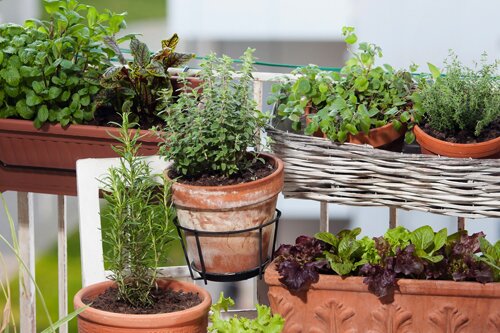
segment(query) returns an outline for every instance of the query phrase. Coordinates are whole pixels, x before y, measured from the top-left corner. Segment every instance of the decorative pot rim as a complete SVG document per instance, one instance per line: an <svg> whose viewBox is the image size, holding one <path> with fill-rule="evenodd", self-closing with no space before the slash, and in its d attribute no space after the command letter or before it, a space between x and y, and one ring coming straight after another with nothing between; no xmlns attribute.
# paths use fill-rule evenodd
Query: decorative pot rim
<svg viewBox="0 0 500 333"><path fill-rule="evenodd" d="M267 182L278 174L282 173L284 168L284 163L280 158L273 154L259 152L258 155L263 156L266 160L270 160L275 161L276 165L276 169L270 174L263 178L243 183L236 184L232 185L210 186L206 186L192 185L186 184L179 182L174 182L174 186L183 188L188 189L198 189L202 188L204 191L209 192L232 191L237 191L243 189L247 187L251 187L259 185ZM164 175L166 176L168 180L173 181L168 174L171 169L171 166L164 171Z"/></svg>
<svg viewBox="0 0 500 333"><path fill-rule="evenodd" d="M153 328L152 321L156 321L157 328L168 326L176 323L183 322L187 323L200 317L203 313L207 313L212 303L210 294L204 289L192 283L169 279L160 278L159 281L165 281L165 285L169 287L174 284L173 289L198 293L202 299L202 303L187 309L168 313L148 314L125 314L106 311L93 308L90 306L78 315L82 319L105 325L108 324L112 325L117 323L117 321L125 327L132 328L142 328L146 327ZM98 289L103 291L115 284L115 281L104 281L84 287L75 294L73 301L76 309L86 306L81 299L92 290Z"/></svg>
<svg viewBox="0 0 500 333"><path fill-rule="evenodd" d="M78 136L87 138L115 140L110 135L119 136L119 128L114 127L80 124L72 124L63 127L61 124L45 124L39 129L34 128L32 120L0 118L0 131L3 131L35 133L42 135ZM142 129L138 131L144 136L140 141L151 142L161 142L161 139L154 134L151 130L146 130ZM92 132L92 136L89 136L89 132Z"/></svg>

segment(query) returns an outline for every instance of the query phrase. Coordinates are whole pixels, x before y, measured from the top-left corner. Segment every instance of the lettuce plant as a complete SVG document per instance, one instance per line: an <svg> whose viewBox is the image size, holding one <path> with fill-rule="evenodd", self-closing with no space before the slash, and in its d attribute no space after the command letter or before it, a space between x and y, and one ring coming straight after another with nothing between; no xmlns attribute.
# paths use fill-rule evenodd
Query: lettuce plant
<svg viewBox="0 0 500 333"><path fill-rule="evenodd" d="M225 298L222 292L220 294L219 300L211 306L211 313L209 318L212 325L208 327L208 331L214 333L279 333L282 331L284 324L283 318L278 314L273 315L269 307L264 305L256 304L257 312L257 317L254 319L250 319L243 317L234 316L227 319L222 319L222 311L228 311L229 306L234 306L234 301L230 298Z"/></svg>
<svg viewBox="0 0 500 333"><path fill-rule="evenodd" d="M369 290L380 297L385 297L392 292L399 278L432 279L463 281L475 281L486 283L500 280L500 242L492 244L487 241L483 233L468 234L464 230L448 236L446 228L436 232L428 225L412 231L400 226L390 230L383 236L371 239L367 237L356 239L362 230L358 228L351 230L343 230L336 235L326 232L318 233L314 237L302 236L298 237L295 245L281 245L276 254L276 268L280 275L280 281L292 292L307 290L311 284L317 282L320 274L337 274L343 276L364 276L364 283L368 285Z"/></svg>

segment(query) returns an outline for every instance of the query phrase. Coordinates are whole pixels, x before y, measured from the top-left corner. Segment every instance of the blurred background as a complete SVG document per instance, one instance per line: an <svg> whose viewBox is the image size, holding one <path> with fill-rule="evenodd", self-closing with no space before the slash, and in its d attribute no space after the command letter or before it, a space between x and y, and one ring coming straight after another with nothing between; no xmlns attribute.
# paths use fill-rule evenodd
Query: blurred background
<svg viewBox="0 0 500 333"><path fill-rule="evenodd" d="M247 47L257 48L256 55L261 61L274 63L304 65L312 63L324 66L341 67L347 56L346 47L341 35L341 28L346 25L355 26L360 41L375 43L383 49L383 62L398 68L406 68L413 63L420 65L420 71L427 71L427 61L441 67L451 48L465 65L472 66L485 51L490 59L500 59L500 25L498 21L500 0L469 1L465 0L422 0L418 1L382 0L271 0L80 0L99 9L107 8L116 12L127 12L128 32L140 33L152 51L158 49L162 40L177 32L180 37L179 51L190 51L202 57L212 51L238 58ZM56 229L57 223L55 197L50 195L35 195L35 202L37 265L37 279L42 289L49 295L57 278ZM319 230L319 202L279 199L278 207L283 213L278 243L291 242L300 234L313 234ZM387 208L365 208L330 205L330 231L361 226L365 235L380 235L388 226L389 213ZM0 23L11 22L22 24L25 19L43 16L42 0L0 0ZM70 297L80 288L77 225L77 206L75 198L69 198L71 235L69 239L69 291ZM417 212L407 212L399 210L398 215L399 223L411 229L424 224L431 224L436 229L447 227L450 232L456 230L456 218ZM254 280L227 287L225 293L237 298L237 306L241 308L252 307L256 301ZM468 220L466 226L472 232L484 230L489 240L496 241L500 235L500 219ZM8 191L5 195L10 209L16 219L16 194ZM259 66L258 70L272 72L290 72L292 68ZM15 260L7 257L7 266L13 281L16 273ZM8 236L6 218L0 213L0 233ZM57 299L55 294L52 301L48 296L54 319L57 312ZM208 283L216 298L222 286L216 283ZM38 316L38 320L43 324L43 316ZM0 245L0 249L4 254L6 249Z"/></svg>

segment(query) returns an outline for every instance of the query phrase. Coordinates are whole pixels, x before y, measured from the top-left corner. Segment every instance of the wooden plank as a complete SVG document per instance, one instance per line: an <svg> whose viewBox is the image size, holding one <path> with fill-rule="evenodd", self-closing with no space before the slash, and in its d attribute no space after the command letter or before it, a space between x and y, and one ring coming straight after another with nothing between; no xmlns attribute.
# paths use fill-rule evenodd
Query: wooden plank
<svg viewBox="0 0 500 333"><path fill-rule="evenodd" d="M20 250L20 257L33 278L35 278L35 253L34 230L33 195L33 193L22 192L18 192L17 196L18 206L18 238ZM20 267L20 318L20 333L31 333L36 332L36 303L35 286L29 274L25 271L23 267Z"/></svg>
<svg viewBox="0 0 500 333"><path fill-rule="evenodd" d="M57 195L58 213L58 288L59 310L59 318L64 318L68 313L68 305L67 298L68 300L67 281L67 206L66 197L62 195ZM66 322L59 329L59 333L68 333L68 326Z"/></svg>
<svg viewBox="0 0 500 333"><path fill-rule="evenodd" d="M329 232L329 217L328 206L328 202L322 201L320 203L320 232Z"/></svg>
<svg viewBox="0 0 500 333"><path fill-rule="evenodd" d="M465 217L458 217L457 220L457 226L458 230L465 230Z"/></svg>
<svg viewBox="0 0 500 333"><path fill-rule="evenodd" d="M397 209L394 207L389 207L389 215L390 213L389 222L389 228L395 228L397 225Z"/></svg>

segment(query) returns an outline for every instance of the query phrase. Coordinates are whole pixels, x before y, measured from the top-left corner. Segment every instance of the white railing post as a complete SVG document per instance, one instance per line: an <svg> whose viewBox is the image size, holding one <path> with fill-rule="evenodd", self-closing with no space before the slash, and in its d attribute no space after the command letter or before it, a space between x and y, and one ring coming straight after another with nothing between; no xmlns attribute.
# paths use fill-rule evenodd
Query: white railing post
<svg viewBox="0 0 500 333"><path fill-rule="evenodd" d="M19 277L20 289L20 333L31 333L36 332L36 298L34 281L29 277L35 278L35 257L34 234L33 193L18 192L18 234L20 257L29 271L25 272L23 267L20 266L20 273Z"/></svg>
<svg viewBox="0 0 500 333"><path fill-rule="evenodd" d="M59 318L64 318L68 313L68 304L67 299L68 294L67 287L67 203L65 195L57 195L58 217L58 290ZM59 333L67 333L68 329L67 322L59 328Z"/></svg>

